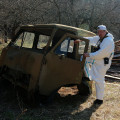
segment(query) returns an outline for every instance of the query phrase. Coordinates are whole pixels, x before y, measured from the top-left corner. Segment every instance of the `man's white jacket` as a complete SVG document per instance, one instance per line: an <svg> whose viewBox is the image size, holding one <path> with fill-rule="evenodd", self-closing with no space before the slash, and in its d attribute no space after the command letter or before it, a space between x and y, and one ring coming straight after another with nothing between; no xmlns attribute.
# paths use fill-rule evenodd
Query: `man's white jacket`
<svg viewBox="0 0 120 120"><path fill-rule="evenodd" d="M100 49L98 51L91 53L90 52L90 57L88 57L86 58L85 67L84 66L86 76L90 78L90 80L93 80L97 82L104 82L104 79L106 72L110 67L112 58L113 58L114 48L114 42L113 40L114 38L112 34L108 33L106 38L104 38L100 45ZM95 46L100 38L98 37L100 36L96 36L92 37L85 37L90 40L90 45L91 45ZM109 64L106 64L105 66L104 62L104 58L107 57L109 58Z"/></svg>

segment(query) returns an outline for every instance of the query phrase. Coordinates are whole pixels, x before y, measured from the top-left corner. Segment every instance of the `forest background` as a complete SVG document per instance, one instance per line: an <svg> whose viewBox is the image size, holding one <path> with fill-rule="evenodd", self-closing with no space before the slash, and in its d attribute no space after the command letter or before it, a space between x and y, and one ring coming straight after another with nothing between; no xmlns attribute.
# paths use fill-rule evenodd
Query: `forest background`
<svg viewBox="0 0 120 120"><path fill-rule="evenodd" d="M98 25L103 24L107 26L108 31L114 35L115 39L115 41L120 39L120 0L0 0L0 36L4 38L4 36L10 37L11 39L14 34L17 27L24 24L48 24L52 23L63 24L77 27L92 31L92 32L96 32L96 29Z"/></svg>

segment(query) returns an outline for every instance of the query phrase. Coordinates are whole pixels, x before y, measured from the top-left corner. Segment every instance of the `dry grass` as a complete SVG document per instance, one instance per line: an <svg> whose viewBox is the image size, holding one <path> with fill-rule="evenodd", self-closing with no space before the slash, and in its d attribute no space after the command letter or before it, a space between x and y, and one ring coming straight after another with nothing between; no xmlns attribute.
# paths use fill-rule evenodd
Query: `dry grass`
<svg viewBox="0 0 120 120"><path fill-rule="evenodd" d="M59 91L59 92L61 96L57 95L55 98L53 103L49 105L43 105L39 104L37 107L33 108L31 108L23 103L20 99L19 101L18 98L17 94L14 89L10 86L3 90L2 95L1 93L2 98L0 102L0 120L8 119L11 120L57 120L119 120L120 116L120 88L119 84L107 83L106 85L104 102L101 106L93 105L93 101L95 100L95 90L93 85L93 94L87 98L76 94L78 92L77 91L76 87L66 88L68 87L62 88Z"/></svg>
<svg viewBox="0 0 120 120"><path fill-rule="evenodd" d="M32 108L25 104L23 102L19 97L19 96L16 90L11 84L4 82L0 81L0 120L120 120L120 84L118 83L111 83L107 82L106 84L105 93L104 102L101 106L97 106L93 105L93 101L95 100L95 89L93 85L93 93L91 96L87 97L78 95L76 87L75 87L67 88L69 87L62 88L59 90L60 96L59 95L55 96L54 102L52 104L48 105L45 106L45 105L38 104L38 106L34 108ZM0 48L3 48L3 44L1 47Z"/></svg>

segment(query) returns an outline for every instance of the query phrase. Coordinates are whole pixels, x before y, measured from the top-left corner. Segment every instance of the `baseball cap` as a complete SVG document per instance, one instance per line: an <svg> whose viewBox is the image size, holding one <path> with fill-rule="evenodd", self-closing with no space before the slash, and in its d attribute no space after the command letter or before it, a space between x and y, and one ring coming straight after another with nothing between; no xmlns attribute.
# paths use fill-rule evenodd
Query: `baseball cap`
<svg viewBox="0 0 120 120"><path fill-rule="evenodd" d="M107 29L105 25L99 25L97 28L97 30L107 30Z"/></svg>

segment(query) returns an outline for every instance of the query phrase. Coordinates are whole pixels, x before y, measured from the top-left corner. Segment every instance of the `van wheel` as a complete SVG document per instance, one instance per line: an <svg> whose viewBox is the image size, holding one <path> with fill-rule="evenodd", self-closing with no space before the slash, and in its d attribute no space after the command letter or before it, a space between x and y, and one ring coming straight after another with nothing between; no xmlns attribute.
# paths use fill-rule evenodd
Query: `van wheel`
<svg viewBox="0 0 120 120"><path fill-rule="evenodd" d="M40 100L39 98L40 101L39 102L45 105L51 104L53 102L53 98L55 97L47 96L40 95Z"/></svg>
<svg viewBox="0 0 120 120"><path fill-rule="evenodd" d="M87 96L85 95L90 95L92 92L92 81L88 81L84 79L83 78L81 84L78 84L77 87L79 91L79 94L82 95Z"/></svg>
<svg viewBox="0 0 120 120"><path fill-rule="evenodd" d="M39 102L45 105L52 104L54 100L55 94L56 96L56 91L52 92L49 96L41 95L39 93L39 99L38 97L36 98L38 102Z"/></svg>
<svg viewBox="0 0 120 120"><path fill-rule="evenodd" d="M36 101L35 94L34 92L28 92L27 99L28 104L33 107L36 105Z"/></svg>

